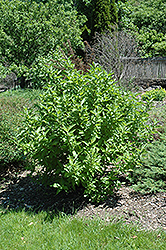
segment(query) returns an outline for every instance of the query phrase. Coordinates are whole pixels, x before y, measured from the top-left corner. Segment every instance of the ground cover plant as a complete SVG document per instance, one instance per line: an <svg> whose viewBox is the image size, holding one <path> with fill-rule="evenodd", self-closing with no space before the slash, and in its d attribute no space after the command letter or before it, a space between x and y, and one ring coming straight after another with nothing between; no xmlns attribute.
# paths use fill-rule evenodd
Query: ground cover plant
<svg viewBox="0 0 166 250"><path fill-rule="evenodd" d="M154 141L146 147L147 152L142 156L142 164L138 167L134 171L131 179L134 184L132 187L137 191L141 192L142 193L148 193L165 192L166 190L166 145L165 134L158 140Z"/></svg>
<svg viewBox="0 0 166 250"><path fill-rule="evenodd" d="M26 155L33 156L43 168L43 179L46 184L50 184L57 188L57 191L74 189L78 186L83 186L85 189L85 193L91 200L98 201L106 198L117 184L118 176L127 173L137 165L145 144L149 138L152 131L151 123L147 124L148 118L148 113L149 103L143 104L133 93L122 91L120 87L115 84L112 75L103 70L100 66L93 64L88 72L84 73L75 69L75 65L71 63L70 59L66 59L61 51L56 51L50 63L44 63L48 69L45 74L49 84L45 88L45 90L35 111L28 113L25 128L22 132L21 144ZM36 167L32 166L32 171L35 171ZM42 74L44 71L41 66Z"/></svg>
<svg viewBox="0 0 166 250"><path fill-rule="evenodd" d="M0 248L5 250L6 249L16 250L25 249L49 249L47 250L56 249L105 249L128 249L135 249L164 250L166 246L166 234L162 231L155 232L149 231L149 232L141 230L139 228L122 224L121 222L117 223L109 223L96 218L92 220L75 218L64 216L54 216L53 214L44 212L36 214L30 212L28 213L23 211L13 212L15 211L5 212L4 210L0 210L0 218L1 222L0 229Z"/></svg>

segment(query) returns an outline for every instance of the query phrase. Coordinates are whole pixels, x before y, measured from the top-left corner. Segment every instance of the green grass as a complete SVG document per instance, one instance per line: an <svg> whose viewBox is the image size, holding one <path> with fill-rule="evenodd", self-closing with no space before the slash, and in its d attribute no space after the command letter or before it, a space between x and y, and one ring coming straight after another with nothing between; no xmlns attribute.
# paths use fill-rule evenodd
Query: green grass
<svg viewBox="0 0 166 250"><path fill-rule="evenodd" d="M162 250L166 249L166 233L164 232L141 231L137 227L129 226L119 223L114 224L95 219L91 220L81 219L64 216L56 217L52 218L48 213L44 212L37 214L31 214L25 211L15 212L4 212L4 210L0 210L0 249L7 250L7 249L14 250L28 249L29 250L36 250L40 249L47 250L51 249L60 250L72 249L75 250L79 249L83 250L92 249L92 250L99 249L109 249L113 250L120 249L131 249Z"/></svg>

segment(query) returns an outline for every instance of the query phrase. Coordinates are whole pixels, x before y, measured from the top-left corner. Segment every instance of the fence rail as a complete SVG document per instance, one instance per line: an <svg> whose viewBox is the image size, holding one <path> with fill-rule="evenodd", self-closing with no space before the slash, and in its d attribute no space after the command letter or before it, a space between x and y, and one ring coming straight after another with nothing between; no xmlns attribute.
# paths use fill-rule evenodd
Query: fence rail
<svg viewBox="0 0 166 250"><path fill-rule="evenodd" d="M149 79L162 78L166 78L166 57L163 57L159 58L123 58L122 61L124 65L125 71L125 77L128 78L136 78Z"/></svg>

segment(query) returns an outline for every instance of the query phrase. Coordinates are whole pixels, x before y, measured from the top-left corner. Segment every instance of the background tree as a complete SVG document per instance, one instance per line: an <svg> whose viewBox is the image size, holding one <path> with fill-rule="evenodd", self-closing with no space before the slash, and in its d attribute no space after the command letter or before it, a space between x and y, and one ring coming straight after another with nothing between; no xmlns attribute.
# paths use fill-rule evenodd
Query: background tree
<svg viewBox="0 0 166 250"><path fill-rule="evenodd" d="M111 20L111 24L114 25L118 23L118 12L117 5L115 0L111 0L110 6Z"/></svg>
<svg viewBox="0 0 166 250"><path fill-rule="evenodd" d="M127 30L129 30L135 34L139 45L141 54L145 57L166 56L166 1L160 0L148 0L146 1L142 0L136 1L132 0L130 1L118 1L118 13L120 13L119 28L124 28Z"/></svg>
<svg viewBox="0 0 166 250"><path fill-rule="evenodd" d="M78 16L76 9L71 4L67 2L63 4L57 0L49 0L44 5L41 1L39 4L34 1L8 0L4 1L0 0L0 63L10 66L14 64L14 66L18 71L23 72L32 65L35 59L40 55L46 56L49 51L55 49L57 45L61 46L69 39L73 48L83 47L81 35L82 34L81 27L87 18L80 15Z"/></svg>
<svg viewBox="0 0 166 250"><path fill-rule="evenodd" d="M74 5L76 8L79 14L79 15L83 15L82 14L86 16L87 20L83 27L82 28L82 37L84 41L85 41L85 40L89 42L91 39L91 33L93 22L92 23L93 19L93 9L94 1L90 0L74 0Z"/></svg>
<svg viewBox="0 0 166 250"><path fill-rule="evenodd" d="M111 22L110 5L110 1L108 0L97 0L95 1L94 1L93 18L92 37L95 33L96 32L101 33L105 31L110 29Z"/></svg>
<svg viewBox="0 0 166 250"><path fill-rule="evenodd" d="M82 36L84 40L91 41L95 33L96 32L101 33L107 30L110 30L110 27L118 22L118 14L116 5L115 0L93 0L95 1L89 0L75 0L75 4L79 13L84 14L87 18L87 22L85 23L83 32Z"/></svg>

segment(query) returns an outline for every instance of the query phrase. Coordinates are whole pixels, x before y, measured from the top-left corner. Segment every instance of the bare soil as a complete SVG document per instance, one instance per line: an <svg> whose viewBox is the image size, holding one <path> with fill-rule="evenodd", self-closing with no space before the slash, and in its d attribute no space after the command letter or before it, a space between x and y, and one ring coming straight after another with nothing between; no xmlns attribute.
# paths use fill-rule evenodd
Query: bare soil
<svg viewBox="0 0 166 250"><path fill-rule="evenodd" d="M115 190L113 195L109 197L105 202L98 204L92 204L84 197L82 188L67 193L62 192L57 195L54 188L45 187L37 181L39 177L35 176L32 178L28 176L28 172L24 170L18 170L10 166L10 168L1 173L0 188L0 206L7 210L14 210L18 211L24 208L26 211L33 212L46 211L53 214L61 213L61 212L75 216L93 218L100 218L107 221L115 221L122 220L128 224L136 224L140 226L140 229L146 229L150 230L161 229L166 231L166 192L148 195L142 195L133 191L129 186L122 186L119 190Z"/></svg>

